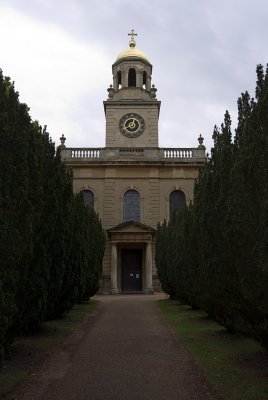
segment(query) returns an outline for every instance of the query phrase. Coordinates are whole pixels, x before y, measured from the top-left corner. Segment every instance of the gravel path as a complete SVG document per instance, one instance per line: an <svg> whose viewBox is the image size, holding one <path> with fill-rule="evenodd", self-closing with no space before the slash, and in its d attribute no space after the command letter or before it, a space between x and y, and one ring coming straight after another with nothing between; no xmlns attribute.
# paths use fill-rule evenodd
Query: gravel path
<svg viewBox="0 0 268 400"><path fill-rule="evenodd" d="M156 302L162 296L127 295L125 296L95 296L102 301L99 310L81 329L77 331L59 351L47 361L41 370L20 390L20 394L12 399L27 400L150 400L211 400L216 398L210 392L203 377L192 358L174 334L162 315Z"/></svg>

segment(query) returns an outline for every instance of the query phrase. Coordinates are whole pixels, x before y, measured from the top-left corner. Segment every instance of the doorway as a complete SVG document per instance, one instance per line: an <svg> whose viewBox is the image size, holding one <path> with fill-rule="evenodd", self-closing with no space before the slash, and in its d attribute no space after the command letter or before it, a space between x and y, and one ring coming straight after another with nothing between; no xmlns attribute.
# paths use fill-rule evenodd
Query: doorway
<svg viewBox="0 0 268 400"><path fill-rule="evenodd" d="M128 292L135 291L142 291L142 249L121 249L121 265L122 287L122 292L130 291Z"/></svg>

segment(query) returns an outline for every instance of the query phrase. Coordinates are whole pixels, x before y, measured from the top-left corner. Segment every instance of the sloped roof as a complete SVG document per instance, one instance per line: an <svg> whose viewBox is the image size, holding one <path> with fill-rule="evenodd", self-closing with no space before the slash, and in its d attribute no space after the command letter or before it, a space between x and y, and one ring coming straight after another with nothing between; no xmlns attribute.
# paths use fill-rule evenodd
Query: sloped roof
<svg viewBox="0 0 268 400"><path fill-rule="evenodd" d="M106 230L108 234L119 232L136 232L155 233L156 231L155 229L151 227L141 223L137 221L132 220L128 220L115 226Z"/></svg>

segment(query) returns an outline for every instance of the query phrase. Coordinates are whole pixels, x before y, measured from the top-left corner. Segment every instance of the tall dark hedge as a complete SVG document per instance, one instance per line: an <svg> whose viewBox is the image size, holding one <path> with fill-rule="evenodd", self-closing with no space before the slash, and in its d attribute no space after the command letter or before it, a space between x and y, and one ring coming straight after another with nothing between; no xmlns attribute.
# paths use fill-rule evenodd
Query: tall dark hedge
<svg viewBox="0 0 268 400"><path fill-rule="evenodd" d="M4 354L4 348L16 334L36 331L42 320L57 317L70 310L75 302L87 299L97 291L105 242L105 235L98 218L93 209L84 205L81 195L73 195L71 172L67 170L61 161L59 153L50 139L46 129L31 120L27 106L19 102L19 96L9 78L5 78L0 69L0 256L0 361Z"/></svg>
<svg viewBox="0 0 268 400"><path fill-rule="evenodd" d="M196 184L193 205L178 212L175 219L158 227L156 246L156 259L158 271L164 290L173 297L183 299L193 306L202 308L212 317L232 331L243 332L256 338L268 347L268 70L264 71L262 66L258 65L255 97L251 98L246 91L238 100L238 125L233 136L231 130L231 119L228 111L220 128L215 127L213 135L214 145Z"/></svg>

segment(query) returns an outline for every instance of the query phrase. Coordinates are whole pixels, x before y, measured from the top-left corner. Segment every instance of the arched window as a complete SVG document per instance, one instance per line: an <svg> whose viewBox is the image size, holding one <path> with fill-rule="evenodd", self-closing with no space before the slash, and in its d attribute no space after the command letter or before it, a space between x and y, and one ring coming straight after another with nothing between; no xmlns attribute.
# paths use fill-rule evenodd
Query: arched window
<svg viewBox="0 0 268 400"><path fill-rule="evenodd" d="M124 207L123 214L124 221L127 221L131 219L136 221L140 221L140 194L135 190L129 190L125 192L124 197Z"/></svg>
<svg viewBox="0 0 268 400"><path fill-rule="evenodd" d="M185 207L186 205L186 200L184 192L183 192L180 190L176 190L170 193L170 218L172 218L172 217L178 209L181 209Z"/></svg>
<svg viewBox="0 0 268 400"><path fill-rule="evenodd" d="M94 193L92 191L88 190L83 190L83 193L84 201L86 205L94 208Z"/></svg>
<svg viewBox="0 0 268 400"><path fill-rule="evenodd" d="M122 84L122 78L121 71L118 71L117 74L117 83L118 89L120 89Z"/></svg>
<svg viewBox="0 0 268 400"><path fill-rule="evenodd" d="M143 73L143 88L146 89L147 83L147 73L145 70Z"/></svg>
<svg viewBox="0 0 268 400"><path fill-rule="evenodd" d="M130 68L129 70L128 77L128 86L131 87L136 87L136 72L134 68Z"/></svg>

